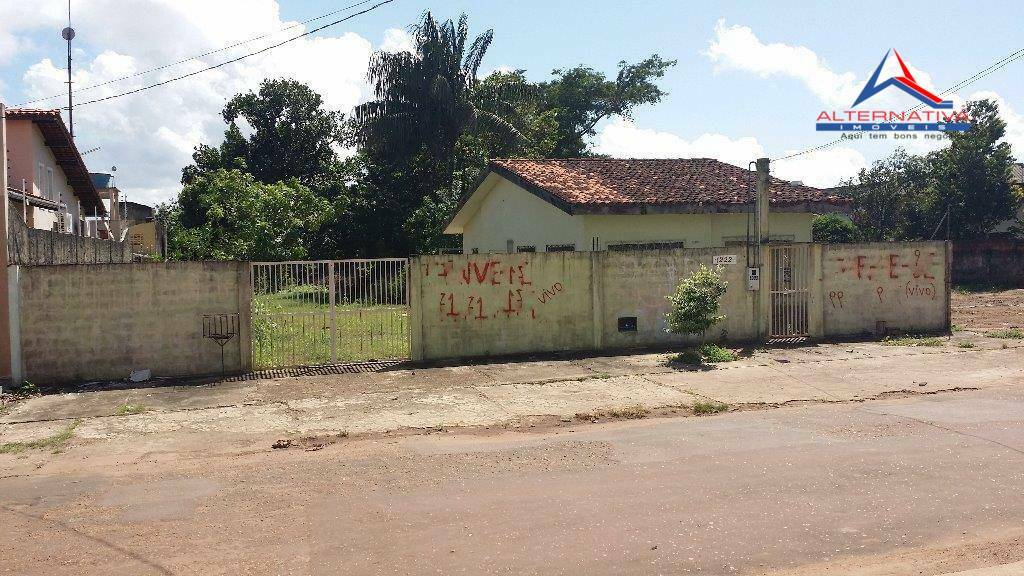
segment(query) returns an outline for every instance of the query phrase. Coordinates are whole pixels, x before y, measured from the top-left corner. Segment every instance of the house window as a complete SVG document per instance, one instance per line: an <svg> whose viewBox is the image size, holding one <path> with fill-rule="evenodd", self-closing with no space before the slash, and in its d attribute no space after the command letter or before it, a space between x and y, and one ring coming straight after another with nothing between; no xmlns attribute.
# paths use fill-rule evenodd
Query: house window
<svg viewBox="0 0 1024 576"><path fill-rule="evenodd" d="M34 184L34 193L38 196L44 196L44 180L45 168L43 164L39 163L37 167L36 176Z"/></svg>
<svg viewBox="0 0 1024 576"><path fill-rule="evenodd" d="M657 241L655 242L642 242L609 244L606 248L610 251L630 251L653 250L666 250L684 248L684 241Z"/></svg>
<svg viewBox="0 0 1024 576"><path fill-rule="evenodd" d="M517 246L516 251L519 253L532 253L536 252L536 247L531 245L532 246Z"/></svg>
<svg viewBox="0 0 1024 576"><path fill-rule="evenodd" d="M48 167L46 170L46 178L45 182L46 186L45 191L46 198L53 200L55 199L54 195L53 178L53 169Z"/></svg>
<svg viewBox="0 0 1024 576"><path fill-rule="evenodd" d="M552 245L546 245L546 252L568 252L575 251L575 244L556 244Z"/></svg>

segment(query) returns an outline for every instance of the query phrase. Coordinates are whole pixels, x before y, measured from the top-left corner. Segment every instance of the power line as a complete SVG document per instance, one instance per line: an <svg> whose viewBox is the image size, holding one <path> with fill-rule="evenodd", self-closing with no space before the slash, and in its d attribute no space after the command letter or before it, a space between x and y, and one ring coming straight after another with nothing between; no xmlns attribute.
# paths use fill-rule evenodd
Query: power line
<svg viewBox="0 0 1024 576"><path fill-rule="evenodd" d="M234 48L252 42L266 38L272 35L305 25L337 14L368 3L374 0L364 0L313 18L308 19L277 30L239 41L232 44L173 62L95 84L89 85L73 91L76 94L114 83L134 78L196 60ZM15 107L20 107L65 96L61 93L28 101Z"/></svg>
<svg viewBox="0 0 1024 576"><path fill-rule="evenodd" d="M939 93L939 95L945 94L968 85L995 72L1016 60L1024 57L1024 49L1020 49L999 60L978 72ZM832 146L845 140L841 137L833 141L798 152L771 160L775 162L788 159L810 153ZM915 111L921 108L924 104L919 104L905 111L907 113Z"/></svg>
<svg viewBox="0 0 1024 576"><path fill-rule="evenodd" d="M190 77L240 61L246 58L266 52L309 35L351 19L357 16L370 12L383 5L393 2L395 0L383 0L370 7L340 19L310 30L304 33L266 47L220 63L198 70L139 88L83 102L77 105L82 106L114 99L144 91Z"/></svg>

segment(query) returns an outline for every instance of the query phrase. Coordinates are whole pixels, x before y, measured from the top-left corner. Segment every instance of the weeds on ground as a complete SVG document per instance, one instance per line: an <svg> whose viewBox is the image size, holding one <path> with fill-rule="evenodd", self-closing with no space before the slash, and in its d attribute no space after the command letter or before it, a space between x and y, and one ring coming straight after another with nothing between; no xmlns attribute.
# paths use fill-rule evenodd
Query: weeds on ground
<svg viewBox="0 0 1024 576"><path fill-rule="evenodd" d="M641 419L646 417L649 413L648 409L639 404L637 405L596 411L588 413L578 413L574 415L577 420L593 422L601 418L612 419Z"/></svg>
<svg viewBox="0 0 1024 576"><path fill-rule="evenodd" d="M699 354L703 357L705 361L714 363L729 362L737 360L737 356L733 351L714 344L705 344L698 349Z"/></svg>
<svg viewBox="0 0 1024 576"><path fill-rule="evenodd" d="M985 335L989 337L1003 339L1024 339L1024 330L1017 328L1011 328L1009 329L1003 329L986 332Z"/></svg>
<svg viewBox="0 0 1024 576"><path fill-rule="evenodd" d="M737 354L731 350L714 344L705 344L695 349L687 349L669 358L669 362L691 365L697 365L705 362L714 363L730 362L738 359Z"/></svg>
<svg viewBox="0 0 1024 576"><path fill-rule="evenodd" d="M960 348L968 349L975 348L975 344L974 343L969 341L964 341L966 342L961 342L956 345Z"/></svg>
<svg viewBox="0 0 1024 576"><path fill-rule="evenodd" d="M71 423L63 430L51 436L37 440L22 442L12 442L0 444L0 454L18 454L31 449L50 449L55 453L60 452L64 445L72 438L75 428L80 424L81 420L76 420Z"/></svg>
<svg viewBox="0 0 1024 576"><path fill-rule="evenodd" d="M118 416L137 415L148 411L148 408L143 405L126 403L117 408L114 414Z"/></svg>
<svg viewBox="0 0 1024 576"><path fill-rule="evenodd" d="M693 404L692 409L695 415L702 415L720 413L728 410L728 405L724 403L715 401L698 401Z"/></svg>
<svg viewBox="0 0 1024 576"><path fill-rule="evenodd" d="M885 337L880 344L888 346L932 347L944 346L944 339L937 337L911 336L901 336L897 337Z"/></svg>
<svg viewBox="0 0 1024 576"><path fill-rule="evenodd" d="M10 389L12 394L17 398L24 398L36 395L40 393L38 386L30 382L26 381L16 385L12 385Z"/></svg>

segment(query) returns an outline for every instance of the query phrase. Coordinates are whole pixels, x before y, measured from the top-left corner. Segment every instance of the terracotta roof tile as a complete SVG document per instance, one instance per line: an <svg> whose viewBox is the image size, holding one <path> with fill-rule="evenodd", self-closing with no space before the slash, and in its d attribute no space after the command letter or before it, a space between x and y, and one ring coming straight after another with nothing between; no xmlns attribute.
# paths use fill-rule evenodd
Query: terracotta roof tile
<svg viewBox="0 0 1024 576"><path fill-rule="evenodd" d="M754 175L751 171L712 159L624 159L588 158L543 160L523 159L500 159L491 161L491 170L511 175L573 206L646 205L732 205L753 203L756 194ZM823 203L841 205L850 201L823 190L772 178L770 183L771 203L778 204Z"/></svg>

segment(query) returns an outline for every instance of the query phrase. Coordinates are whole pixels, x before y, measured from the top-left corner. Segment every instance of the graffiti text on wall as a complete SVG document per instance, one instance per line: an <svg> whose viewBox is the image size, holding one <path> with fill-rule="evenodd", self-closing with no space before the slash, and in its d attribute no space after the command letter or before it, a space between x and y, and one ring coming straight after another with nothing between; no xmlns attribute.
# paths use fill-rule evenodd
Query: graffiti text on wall
<svg viewBox="0 0 1024 576"><path fill-rule="evenodd" d="M566 288L561 281L547 286L535 286L530 274L530 260L505 261L493 256L485 260L471 260L456 268L454 261L428 262L422 266L423 277L437 276L451 289L439 292L438 309L443 319L457 322L461 319L469 321L479 321L495 318L527 317L536 320L538 311L565 292Z"/></svg>

